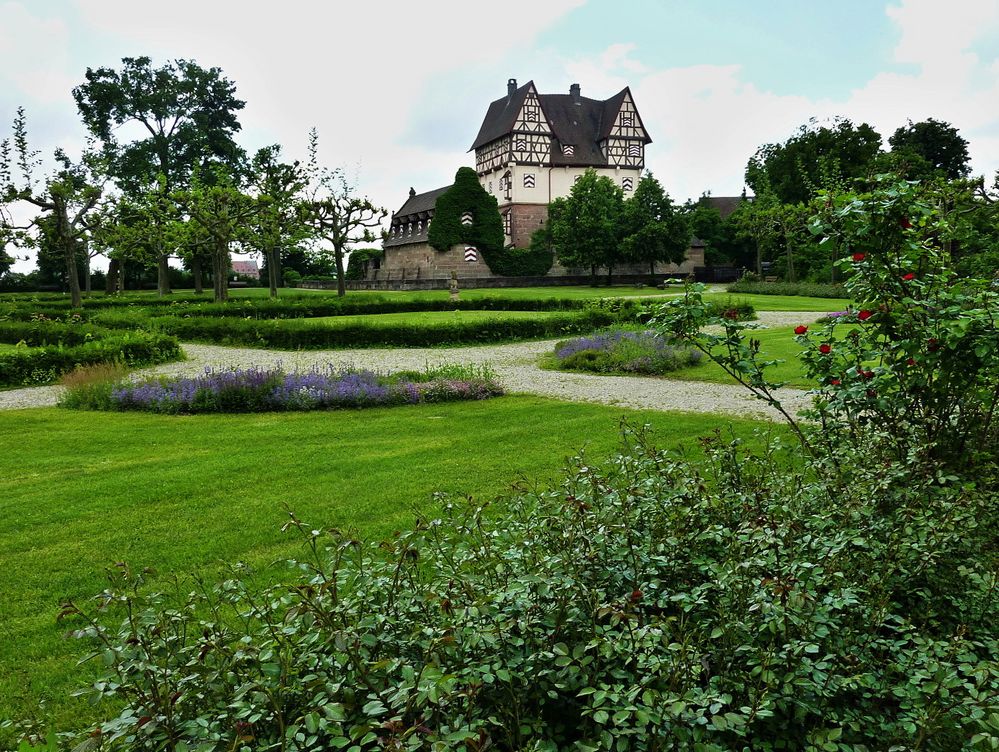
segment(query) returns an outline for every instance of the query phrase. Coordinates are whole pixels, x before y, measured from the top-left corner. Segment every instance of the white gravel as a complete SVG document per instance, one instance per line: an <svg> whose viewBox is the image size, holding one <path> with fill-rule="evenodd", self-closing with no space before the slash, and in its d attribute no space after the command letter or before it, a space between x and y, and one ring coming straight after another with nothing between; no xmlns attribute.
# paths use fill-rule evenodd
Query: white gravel
<svg viewBox="0 0 999 752"><path fill-rule="evenodd" d="M536 365L540 356L552 350L555 340L482 346L447 348L282 351L195 344L182 345L188 360L143 369L138 374L194 375L208 366L281 366L287 370L307 369L316 364L332 364L386 371L421 368L442 363L487 364L496 372L499 381L508 392L532 394L563 400L599 403L639 409L723 413L776 420L780 415L738 385L688 381L674 379L593 375L542 370ZM56 405L61 389L58 385L0 391L0 410ZM823 315L817 312L759 312L759 323L768 327L808 323ZM807 394L801 390L783 389L778 393L788 412L796 413L810 402Z"/></svg>

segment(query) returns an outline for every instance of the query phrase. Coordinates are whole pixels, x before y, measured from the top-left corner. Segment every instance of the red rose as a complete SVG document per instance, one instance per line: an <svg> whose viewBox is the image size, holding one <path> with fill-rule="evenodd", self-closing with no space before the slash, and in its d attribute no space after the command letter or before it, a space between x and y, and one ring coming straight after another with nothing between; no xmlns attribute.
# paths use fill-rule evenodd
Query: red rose
<svg viewBox="0 0 999 752"><path fill-rule="evenodd" d="M643 596L643 592L639 589L635 589L631 595L631 600L634 602L640 601Z"/></svg>
<svg viewBox="0 0 999 752"><path fill-rule="evenodd" d="M862 310L856 315L860 321L865 321L870 318L874 314L868 310Z"/></svg>
<svg viewBox="0 0 999 752"><path fill-rule="evenodd" d="M915 274L910 272L904 275L900 278L904 281L911 281L915 278Z"/></svg>
<svg viewBox="0 0 999 752"><path fill-rule="evenodd" d="M915 359L910 357L906 362L908 366L914 366L917 364L916 363Z"/></svg>
<svg viewBox="0 0 999 752"><path fill-rule="evenodd" d="M852 255L852 260L855 262L861 262L865 260L866 254L861 252L857 252Z"/></svg>
<svg viewBox="0 0 999 752"><path fill-rule="evenodd" d="M912 224L909 218L903 218L900 222L901 228L908 229L912 228Z"/></svg>
<svg viewBox="0 0 999 752"><path fill-rule="evenodd" d="M830 384L834 386L838 386L842 384L840 379L830 379Z"/></svg>
<svg viewBox="0 0 999 752"><path fill-rule="evenodd" d="M939 350L940 346L938 340L935 338L930 338L927 343L929 352L935 352Z"/></svg>
<svg viewBox="0 0 999 752"><path fill-rule="evenodd" d="M818 347L820 354L828 354L832 351L831 345L823 343Z"/></svg>
<svg viewBox="0 0 999 752"><path fill-rule="evenodd" d="M795 335L803 335L808 331L808 327L804 325L798 325L794 330Z"/></svg>
<svg viewBox="0 0 999 752"><path fill-rule="evenodd" d="M860 372L864 379L868 380L872 379L875 375L873 371L868 370L866 371L862 371Z"/></svg>

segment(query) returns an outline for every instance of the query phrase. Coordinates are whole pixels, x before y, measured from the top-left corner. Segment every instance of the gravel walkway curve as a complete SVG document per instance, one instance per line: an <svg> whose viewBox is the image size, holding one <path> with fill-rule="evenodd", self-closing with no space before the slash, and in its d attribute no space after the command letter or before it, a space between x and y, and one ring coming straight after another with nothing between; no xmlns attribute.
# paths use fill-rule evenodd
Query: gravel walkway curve
<svg viewBox="0 0 999 752"><path fill-rule="evenodd" d="M417 369L442 363L487 364L494 370L502 386L509 392L533 394L562 400L592 402L641 409L720 413L778 420L780 414L751 396L742 386L661 378L603 376L542 370L537 365L538 358L553 349L554 340L453 348L419 348L283 351L196 344L182 345L188 360L141 369L138 374L191 375L199 373L207 366L280 366L288 370L305 370L316 364L330 363L382 371ZM56 405L61 389L58 385L0 391L0 410ZM783 326L812 321L824 314L815 312L759 312L759 323L767 327ZM779 393L787 410L795 413L810 403L807 392L786 388Z"/></svg>

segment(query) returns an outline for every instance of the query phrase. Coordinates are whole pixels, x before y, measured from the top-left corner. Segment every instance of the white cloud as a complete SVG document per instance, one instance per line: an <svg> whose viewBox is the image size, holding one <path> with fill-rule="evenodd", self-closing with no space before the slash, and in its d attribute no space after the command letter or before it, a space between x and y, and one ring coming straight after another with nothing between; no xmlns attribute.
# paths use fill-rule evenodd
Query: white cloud
<svg viewBox="0 0 999 752"><path fill-rule="evenodd" d="M999 2L980 0L944 4L931 0L904 0L901 4L888 7L885 12L900 29L900 39L893 53L894 61L912 67L911 71L883 71L842 99L825 99L807 94L779 95L755 87L738 65L699 65L644 72L631 57L641 52L629 45L612 44L597 61L568 59L564 70L608 94L630 83L644 121L655 143L648 150L647 164L676 198L696 197L706 190L716 195L734 195L743 189L743 167L761 144L786 140L798 126L812 118L848 117L856 123L868 122L886 139L909 119L917 121L931 117L952 123L970 143L973 173L991 175L999 168L999 57L983 60L972 50L975 42L988 34L999 32Z"/></svg>

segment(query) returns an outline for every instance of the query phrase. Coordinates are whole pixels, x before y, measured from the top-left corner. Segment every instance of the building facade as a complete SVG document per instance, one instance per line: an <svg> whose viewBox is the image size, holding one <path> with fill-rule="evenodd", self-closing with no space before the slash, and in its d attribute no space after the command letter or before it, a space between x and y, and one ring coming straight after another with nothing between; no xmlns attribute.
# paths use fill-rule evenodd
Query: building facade
<svg viewBox="0 0 999 752"><path fill-rule="evenodd" d="M515 79L508 80L506 96L491 102L470 150L475 152L475 170L484 189L496 198L503 223L506 244L519 248L529 247L532 234L547 221L549 202L569 194L575 182L590 168L620 186L626 198L635 190L645 168L645 148L651 141L628 87L605 101L583 97L579 84L573 84L567 94L540 94L532 80L519 87ZM437 198L451 186L419 194L411 188L409 198L392 217L379 268L370 270L367 279L397 282L447 278L455 270L461 278L486 278L495 277L481 259L473 260L469 249L456 247L440 253L427 243L427 232ZM687 273L704 263L703 248L692 248L684 264L659 264L656 272L664 274ZM587 274L589 270L566 269L556 262L548 277ZM621 267L615 274L648 274L648 267Z"/></svg>

